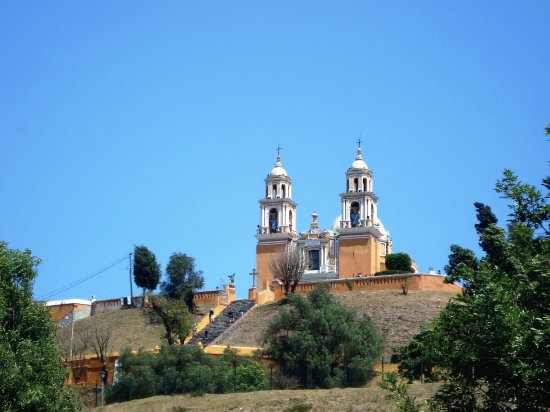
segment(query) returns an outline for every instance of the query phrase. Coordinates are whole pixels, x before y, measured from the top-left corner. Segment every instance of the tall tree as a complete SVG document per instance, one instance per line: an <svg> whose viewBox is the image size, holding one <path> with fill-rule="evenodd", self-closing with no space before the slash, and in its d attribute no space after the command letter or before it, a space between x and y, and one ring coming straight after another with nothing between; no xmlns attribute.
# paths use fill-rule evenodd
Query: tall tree
<svg viewBox="0 0 550 412"><path fill-rule="evenodd" d="M134 251L134 280L137 286L143 288L145 290L153 291L159 284L161 273L160 266L157 262L155 255L145 246L141 245L142 246L135 246Z"/></svg>
<svg viewBox="0 0 550 412"><path fill-rule="evenodd" d="M204 284L203 272L195 269L195 262L194 258L189 256L184 253L173 253L166 268L167 282L162 282L161 289L163 294L172 299L183 299L189 310L194 313L194 303L193 299L195 291L202 288Z"/></svg>
<svg viewBox="0 0 550 412"><path fill-rule="evenodd" d="M511 213L507 229L501 228L494 223L488 223L479 233L481 246L485 254L476 268L471 267L458 273L465 281L466 292L450 302L434 323L426 339L420 338L424 352L421 356L437 365L439 370L446 375L446 382L435 398L448 411L473 410L502 411L515 410L545 410L550 407L550 290L550 246L548 202L550 193L543 194L534 186L523 183L510 171L506 170L502 179L497 182L496 189L510 204Z"/></svg>
<svg viewBox="0 0 550 412"><path fill-rule="evenodd" d="M291 248L277 255L270 263L270 268L274 275L274 278L277 279L283 283L285 294L294 293L296 288L301 280L304 273L308 268L310 263L307 255L301 252L296 248Z"/></svg>
<svg viewBox="0 0 550 412"><path fill-rule="evenodd" d="M27 250L22 251L8 248L7 242L0 242L0 411L64 411L77 410L78 406L70 392L64 388L64 382L67 375L58 355L55 340L55 327L45 306L34 302L32 296L32 287L37 274L37 266L40 261Z"/></svg>

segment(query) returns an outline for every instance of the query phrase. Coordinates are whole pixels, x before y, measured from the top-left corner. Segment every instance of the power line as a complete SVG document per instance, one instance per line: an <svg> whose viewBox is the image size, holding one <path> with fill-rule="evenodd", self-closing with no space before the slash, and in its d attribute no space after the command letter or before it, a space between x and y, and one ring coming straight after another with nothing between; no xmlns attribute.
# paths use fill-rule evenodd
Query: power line
<svg viewBox="0 0 550 412"><path fill-rule="evenodd" d="M111 268L117 265L128 258L128 256L124 256L109 264L79 279L57 289L52 291L44 296L43 300L47 300L54 296L66 291L92 278L97 276Z"/></svg>

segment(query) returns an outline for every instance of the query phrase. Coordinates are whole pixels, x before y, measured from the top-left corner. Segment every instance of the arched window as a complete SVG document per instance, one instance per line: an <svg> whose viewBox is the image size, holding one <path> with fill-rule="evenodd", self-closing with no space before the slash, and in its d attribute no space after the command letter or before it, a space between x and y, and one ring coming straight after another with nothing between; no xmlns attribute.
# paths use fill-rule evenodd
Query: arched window
<svg viewBox="0 0 550 412"><path fill-rule="evenodd" d="M373 225L375 224L374 219L374 206L375 205L371 204L371 217L373 220Z"/></svg>
<svg viewBox="0 0 550 412"><path fill-rule="evenodd" d="M281 188L281 198L286 198L286 188L284 184L283 184Z"/></svg>
<svg viewBox="0 0 550 412"><path fill-rule="evenodd" d="M272 187L272 197L274 200L277 196L277 186L274 184Z"/></svg>
<svg viewBox="0 0 550 412"><path fill-rule="evenodd" d="M354 178L354 191L357 192L358 192L358 178Z"/></svg>
<svg viewBox="0 0 550 412"><path fill-rule="evenodd" d="M353 202L350 207L350 213L351 227L355 227L359 226L360 212L360 207L358 202Z"/></svg>
<svg viewBox="0 0 550 412"><path fill-rule="evenodd" d="M267 199L269 196L269 191L267 185L266 187L266 195L265 195Z"/></svg>
<svg viewBox="0 0 550 412"><path fill-rule="evenodd" d="M350 193L349 192L350 190L349 183L349 179L347 179L346 182L346 192Z"/></svg>
<svg viewBox="0 0 550 412"><path fill-rule="evenodd" d="M363 190L364 192L368 192L369 191L367 185L367 179L365 178L363 178Z"/></svg>
<svg viewBox="0 0 550 412"><path fill-rule="evenodd" d="M278 231L278 212L276 208L272 208L269 212L269 233L277 233Z"/></svg>
<svg viewBox="0 0 550 412"><path fill-rule="evenodd" d="M293 229L293 215L292 211L289 211L289 229L291 233Z"/></svg>

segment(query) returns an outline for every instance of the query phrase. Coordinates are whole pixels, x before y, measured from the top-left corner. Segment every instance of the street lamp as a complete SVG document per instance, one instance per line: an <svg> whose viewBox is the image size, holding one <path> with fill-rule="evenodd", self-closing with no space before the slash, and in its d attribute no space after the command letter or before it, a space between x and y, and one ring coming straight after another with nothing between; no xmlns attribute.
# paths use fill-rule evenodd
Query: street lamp
<svg viewBox="0 0 550 412"><path fill-rule="evenodd" d="M105 385L107 378L107 370L105 366L105 364L104 363L101 370L102 386L101 390L102 392L102 406L104 406L105 398Z"/></svg>

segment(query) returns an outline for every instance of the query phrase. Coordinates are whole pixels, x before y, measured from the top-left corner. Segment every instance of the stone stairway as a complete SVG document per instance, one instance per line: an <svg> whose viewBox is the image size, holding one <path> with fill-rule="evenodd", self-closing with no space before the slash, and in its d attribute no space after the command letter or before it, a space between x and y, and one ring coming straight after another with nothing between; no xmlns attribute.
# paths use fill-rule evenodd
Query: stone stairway
<svg viewBox="0 0 550 412"><path fill-rule="evenodd" d="M204 348L208 345L224 332L229 327L232 325L230 313L232 314L235 321L241 317L241 313L244 314L256 304L253 300L236 300L229 305L216 317L214 321L201 330L198 334L187 342L186 344L195 345L201 342Z"/></svg>

